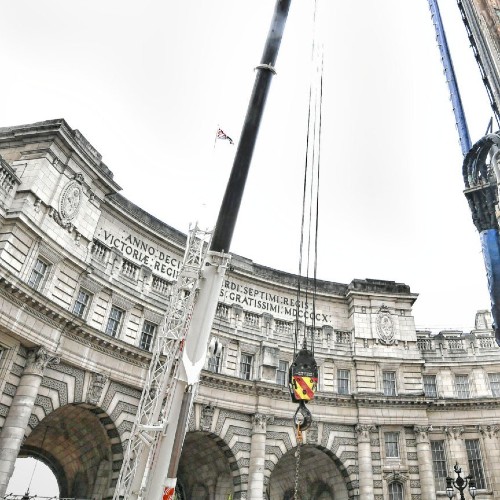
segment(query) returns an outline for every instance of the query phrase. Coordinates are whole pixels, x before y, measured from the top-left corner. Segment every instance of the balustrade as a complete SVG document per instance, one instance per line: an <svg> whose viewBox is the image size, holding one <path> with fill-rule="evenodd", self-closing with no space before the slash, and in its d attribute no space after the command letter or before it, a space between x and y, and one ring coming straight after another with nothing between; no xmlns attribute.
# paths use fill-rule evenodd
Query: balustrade
<svg viewBox="0 0 500 500"><path fill-rule="evenodd" d="M166 280L155 275L153 275L153 279L152 286L153 291L162 295L168 295L168 294L170 287L170 282Z"/></svg>
<svg viewBox="0 0 500 500"><path fill-rule="evenodd" d="M135 281L137 280L138 273L139 271L139 267L133 263L129 261L124 259L122 263L121 272L126 277Z"/></svg>
<svg viewBox="0 0 500 500"><path fill-rule="evenodd" d="M104 244L97 240L94 240L91 251L92 257L100 261L105 262L109 253L109 250Z"/></svg>

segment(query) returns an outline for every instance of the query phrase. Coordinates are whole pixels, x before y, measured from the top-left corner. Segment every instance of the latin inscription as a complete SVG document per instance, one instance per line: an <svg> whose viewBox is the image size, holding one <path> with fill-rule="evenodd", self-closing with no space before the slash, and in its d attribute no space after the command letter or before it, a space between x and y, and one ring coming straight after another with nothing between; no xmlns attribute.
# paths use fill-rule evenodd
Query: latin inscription
<svg viewBox="0 0 500 500"><path fill-rule="evenodd" d="M237 283L231 280L225 280L220 293L220 301L229 304L236 304L240 305L245 309L252 309L258 312L265 312L279 316L285 316L292 320L297 317L301 320L308 322L308 323L314 319L316 323L331 323L331 315L323 313L317 306L314 312L312 303L278 294L274 294L261 289L243 284Z"/></svg>

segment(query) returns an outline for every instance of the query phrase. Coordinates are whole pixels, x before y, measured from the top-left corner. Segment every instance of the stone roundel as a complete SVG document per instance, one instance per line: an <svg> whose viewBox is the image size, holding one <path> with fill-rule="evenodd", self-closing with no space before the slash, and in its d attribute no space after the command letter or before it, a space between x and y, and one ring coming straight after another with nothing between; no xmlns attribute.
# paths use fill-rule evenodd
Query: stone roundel
<svg viewBox="0 0 500 500"><path fill-rule="evenodd" d="M74 220L80 208L83 196L81 185L75 180L71 180L64 188L61 194L59 205L59 211L62 219L66 221Z"/></svg>

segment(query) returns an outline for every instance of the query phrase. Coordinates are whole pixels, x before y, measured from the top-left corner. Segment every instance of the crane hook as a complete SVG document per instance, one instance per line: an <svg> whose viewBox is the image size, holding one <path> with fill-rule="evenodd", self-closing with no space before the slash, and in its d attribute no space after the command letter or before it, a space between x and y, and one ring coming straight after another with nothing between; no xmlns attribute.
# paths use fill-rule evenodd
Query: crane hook
<svg viewBox="0 0 500 500"><path fill-rule="evenodd" d="M312 422L312 414L306 406L305 401L299 401L299 405L294 416L294 423L299 432L305 431L311 426Z"/></svg>

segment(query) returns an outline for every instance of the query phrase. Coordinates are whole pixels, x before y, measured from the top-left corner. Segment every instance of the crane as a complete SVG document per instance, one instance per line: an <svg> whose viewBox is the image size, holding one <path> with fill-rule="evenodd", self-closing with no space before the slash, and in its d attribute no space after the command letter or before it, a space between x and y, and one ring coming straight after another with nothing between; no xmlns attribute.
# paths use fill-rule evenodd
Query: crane
<svg viewBox="0 0 500 500"><path fill-rule="evenodd" d="M190 230L183 261L177 281L173 287L162 330L157 339L141 397L138 410L126 449L113 500L158 499L167 500L172 499L175 491L177 470L188 421L202 368L205 362L212 323L215 316L219 294L230 259L229 251L236 221L270 84L275 71L275 64L282 38L291 0L277 0L260 64L256 68L256 77L232 168L213 234L195 227Z"/></svg>

